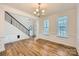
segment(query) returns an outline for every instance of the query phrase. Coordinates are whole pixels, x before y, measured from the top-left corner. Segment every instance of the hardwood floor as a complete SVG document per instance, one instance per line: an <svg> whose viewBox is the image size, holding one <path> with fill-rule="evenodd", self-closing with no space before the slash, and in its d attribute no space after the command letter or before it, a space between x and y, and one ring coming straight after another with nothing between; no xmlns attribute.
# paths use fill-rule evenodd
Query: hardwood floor
<svg viewBox="0 0 79 59"><path fill-rule="evenodd" d="M6 44L5 46L6 50L4 51L3 55L8 56L77 56L78 55L77 50L73 47L63 45L52 42L40 39L39 39L36 41L34 41L30 39L27 39L19 41L12 43Z"/></svg>

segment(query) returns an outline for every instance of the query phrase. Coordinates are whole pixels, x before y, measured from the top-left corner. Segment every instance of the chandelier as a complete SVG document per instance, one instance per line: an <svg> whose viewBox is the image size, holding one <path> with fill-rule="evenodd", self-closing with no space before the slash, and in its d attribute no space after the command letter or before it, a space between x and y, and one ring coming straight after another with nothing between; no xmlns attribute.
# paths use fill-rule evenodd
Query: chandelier
<svg viewBox="0 0 79 59"><path fill-rule="evenodd" d="M41 8L41 3L38 3L38 8L35 9L33 13L35 14L33 15L40 17L45 15L45 10Z"/></svg>

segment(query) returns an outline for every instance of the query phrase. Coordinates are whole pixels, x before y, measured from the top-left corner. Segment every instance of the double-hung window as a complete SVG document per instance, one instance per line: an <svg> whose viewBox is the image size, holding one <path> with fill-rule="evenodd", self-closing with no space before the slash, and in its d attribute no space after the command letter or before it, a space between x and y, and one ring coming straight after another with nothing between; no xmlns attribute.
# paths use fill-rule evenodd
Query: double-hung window
<svg viewBox="0 0 79 59"><path fill-rule="evenodd" d="M44 34L47 35L48 35L49 31L49 19L45 19L47 20L44 20Z"/></svg>
<svg viewBox="0 0 79 59"><path fill-rule="evenodd" d="M59 31L57 33L59 37L67 37L68 33L68 16L59 16L57 22L57 29L58 27L57 31Z"/></svg>

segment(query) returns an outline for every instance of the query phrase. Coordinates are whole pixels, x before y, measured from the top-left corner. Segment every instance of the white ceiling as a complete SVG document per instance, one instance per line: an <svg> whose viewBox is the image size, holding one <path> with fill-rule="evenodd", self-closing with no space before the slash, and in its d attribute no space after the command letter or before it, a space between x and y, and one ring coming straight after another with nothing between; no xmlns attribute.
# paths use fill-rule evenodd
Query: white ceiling
<svg viewBox="0 0 79 59"><path fill-rule="evenodd" d="M42 8L46 9L46 15L45 13L46 16L58 11L65 10L66 9L75 8L76 4L74 3L42 3L41 5L41 9ZM33 15L33 11L37 8L37 3L4 3L4 5L8 5L12 7L16 8L28 13Z"/></svg>

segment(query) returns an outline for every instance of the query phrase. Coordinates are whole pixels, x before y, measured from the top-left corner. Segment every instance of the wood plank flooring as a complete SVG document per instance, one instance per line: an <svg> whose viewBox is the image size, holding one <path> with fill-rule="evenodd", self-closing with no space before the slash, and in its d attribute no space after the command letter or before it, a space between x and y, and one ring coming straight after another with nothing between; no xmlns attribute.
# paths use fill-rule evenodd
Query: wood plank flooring
<svg viewBox="0 0 79 59"><path fill-rule="evenodd" d="M5 45L6 50L4 51L3 55L8 56L77 56L78 55L77 51L74 47L70 47L63 45L62 45L48 41L41 39L39 39L36 41L30 39L27 39L23 40L11 43Z"/></svg>

